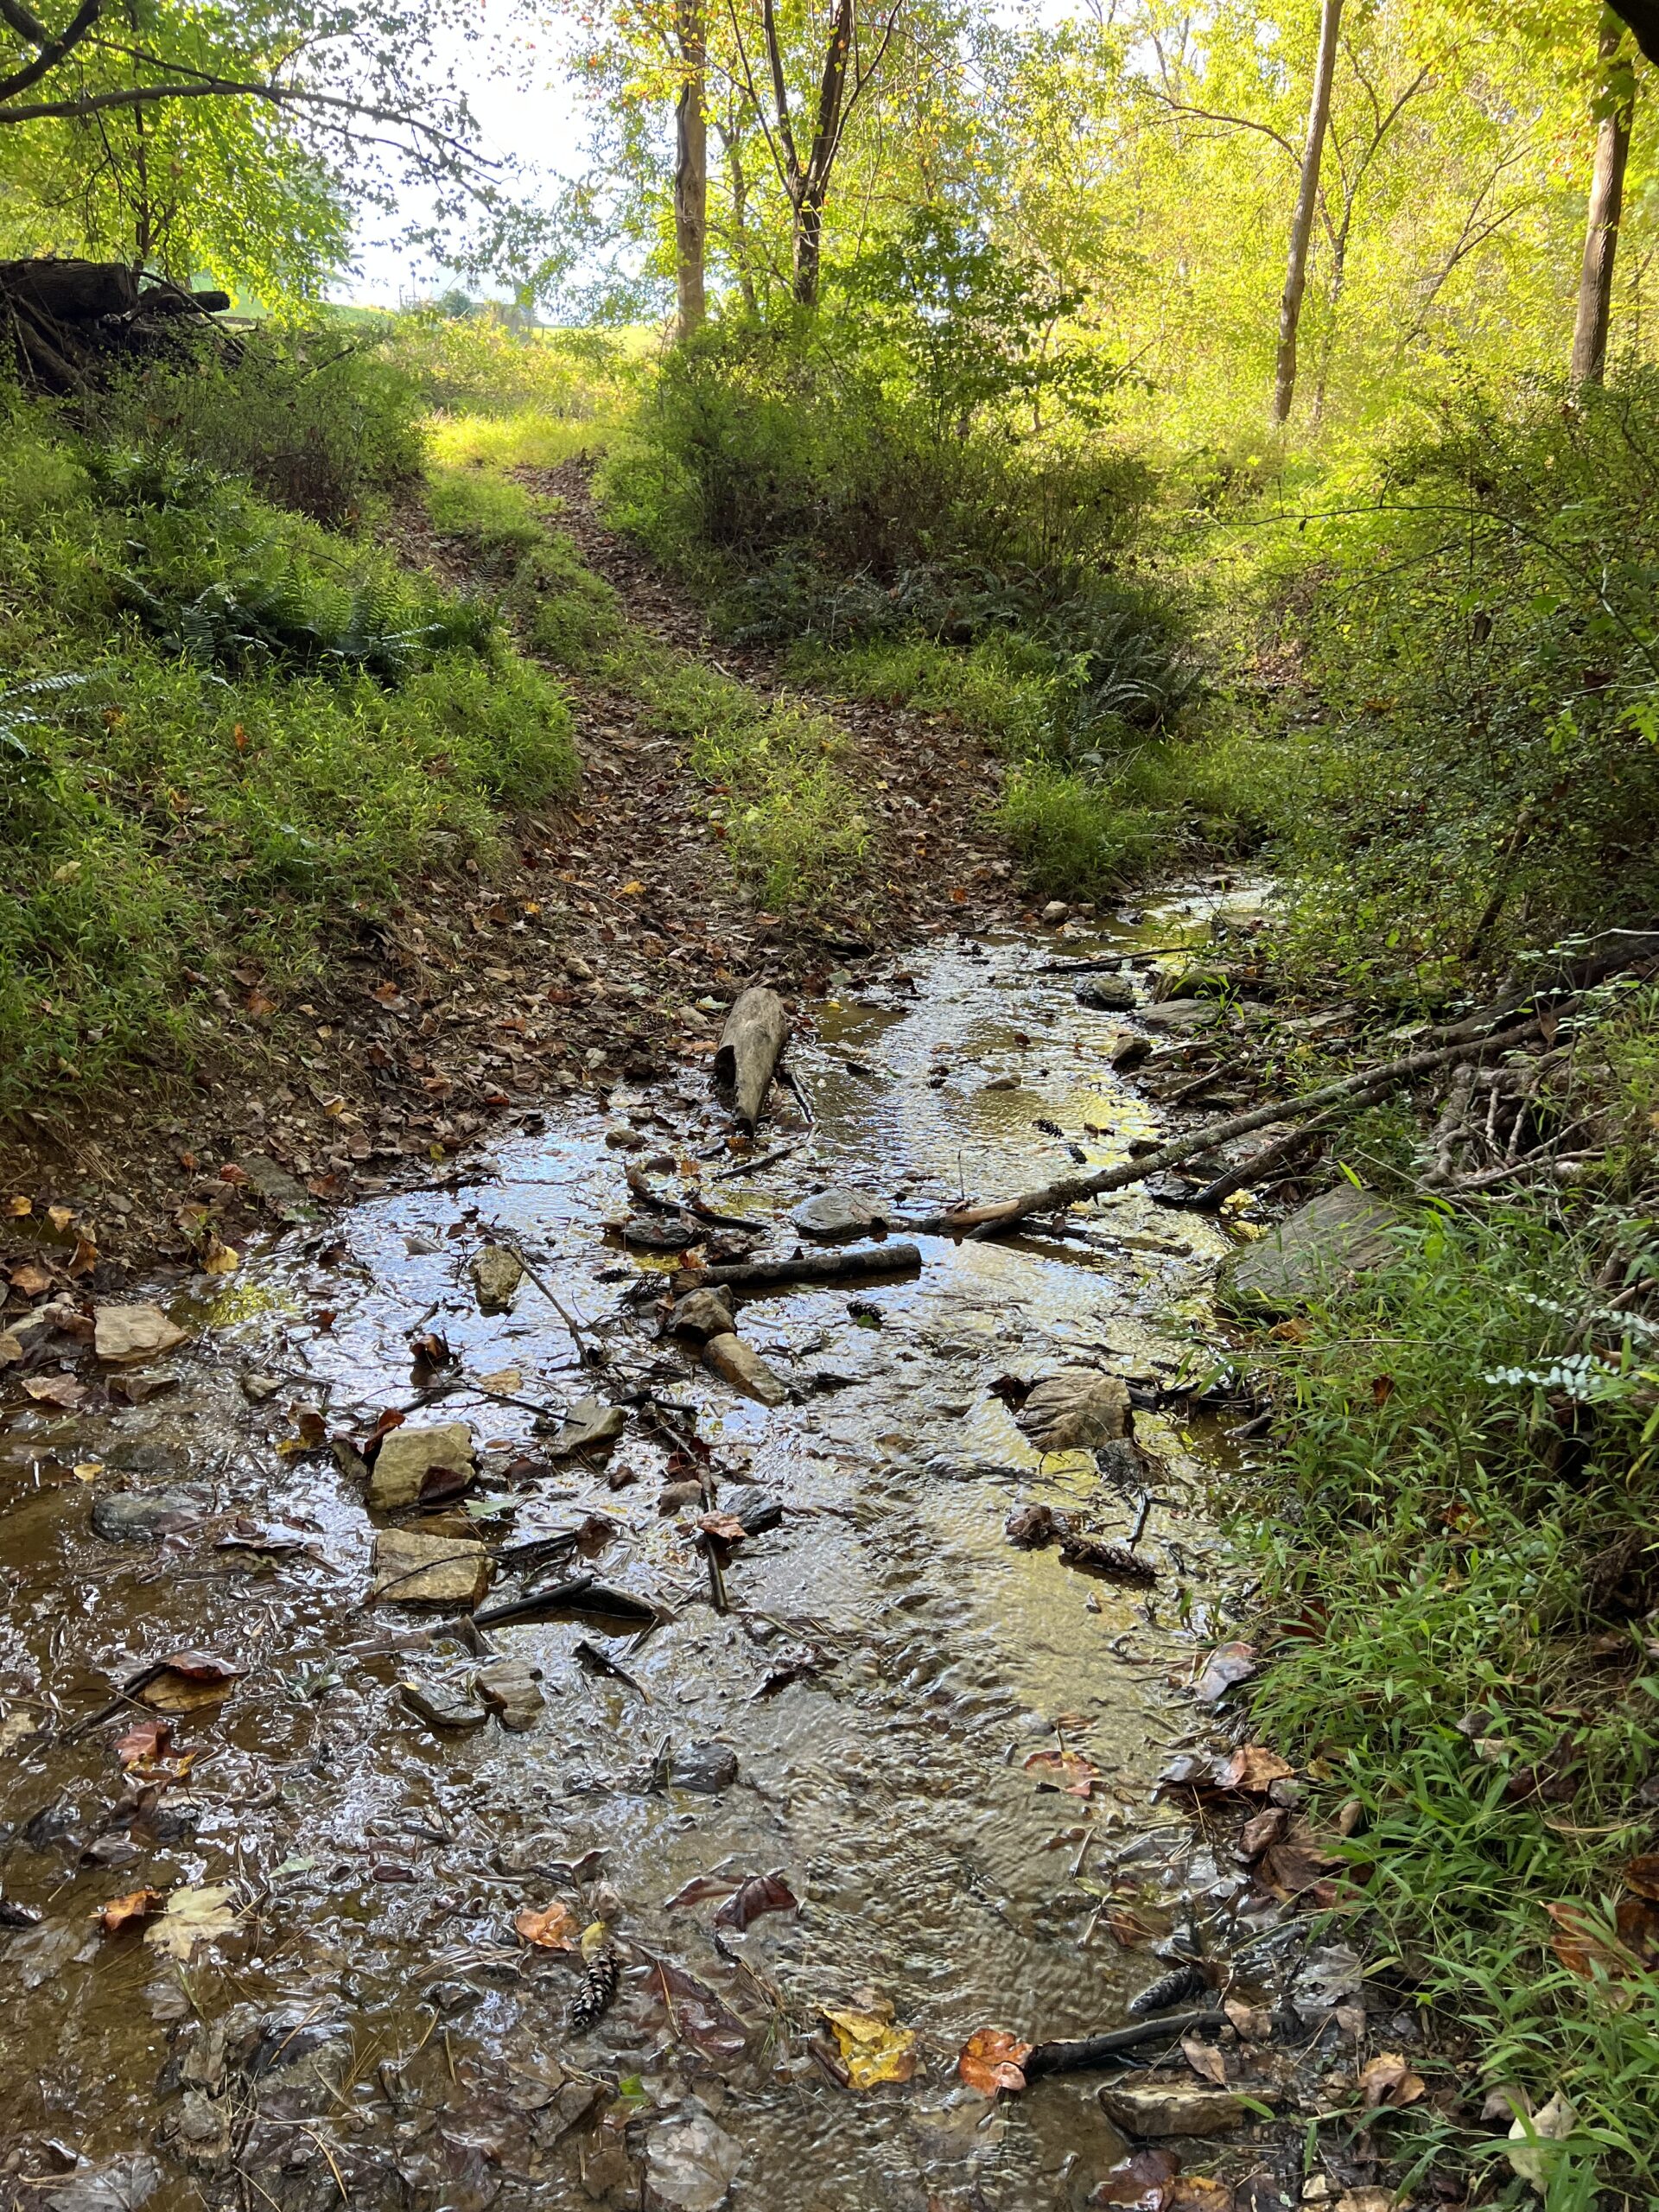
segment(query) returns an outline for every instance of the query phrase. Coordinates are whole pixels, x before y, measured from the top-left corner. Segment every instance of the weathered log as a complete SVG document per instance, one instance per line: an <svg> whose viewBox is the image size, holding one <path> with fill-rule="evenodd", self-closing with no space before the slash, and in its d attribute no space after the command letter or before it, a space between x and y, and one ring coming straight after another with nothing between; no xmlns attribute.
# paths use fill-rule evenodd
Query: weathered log
<svg viewBox="0 0 1659 2212"><path fill-rule="evenodd" d="M763 1115L772 1079L788 1042L789 1020L780 997L768 988L756 986L741 993L728 1014L712 1065L715 1087L728 1097L736 1121L742 1132L752 1135Z"/></svg>
<svg viewBox="0 0 1659 2212"><path fill-rule="evenodd" d="M0 262L0 292L11 301L29 306L59 321L81 321L130 313L139 305L138 279L126 265L73 259L35 259Z"/></svg>
<svg viewBox="0 0 1659 2212"><path fill-rule="evenodd" d="M687 1287L721 1286L740 1291L758 1292L795 1285L857 1281L919 1272L922 1262L918 1247L910 1243L888 1243L837 1251L800 1253L781 1259L766 1259L716 1265L686 1274Z"/></svg>
<svg viewBox="0 0 1659 2212"><path fill-rule="evenodd" d="M1125 2054L1152 2041L1179 2037L1196 2031L1214 2031L1227 2024L1224 2012L1204 2010L1171 2015L1090 2037L1048 2042L1033 2046L1020 2068L1028 2081L1058 2073L1087 2070L1114 2063Z"/></svg>

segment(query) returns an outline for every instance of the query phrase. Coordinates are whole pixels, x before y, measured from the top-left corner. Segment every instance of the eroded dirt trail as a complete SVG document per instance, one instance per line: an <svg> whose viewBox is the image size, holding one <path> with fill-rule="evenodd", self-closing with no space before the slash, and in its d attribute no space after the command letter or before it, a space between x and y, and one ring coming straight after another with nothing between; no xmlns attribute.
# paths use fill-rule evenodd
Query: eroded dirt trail
<svg viewBox="0 0 1659 2212"><path fill-rule="evenodd" d="M543 1133L517 1131L461 1186L385 1196L270 1243L207 1298L164 1297L191 1340L129 1370L81 1362L84 1403L67 1412L9 1393L0 1460L7 1583L4 1745L3 2082L10 2201L90 2207L73 2176L137 2171L159 2204L405 2207L735 2205L787 2212L1080 2204L1124 2146L1083 2075L992 2107L955 2078L958 2048L989 2023L1044 2038L1117 2024L1172 1935L1236 1961L1280 1916L1185 1813L1154 1802L1157 1770L1215 1727L1178 1684L1225 1632L1226 1570L1202 1503L1221 1446L1180 1426L1217 1229L1128 1192L1075 1243L925 1243L919 1275L857 1289L797 1289L745 1305L739 1326L790 1388L772 1410L733 1394L659 1329L664 1260L625 1251L604 1225L629 1213L625 1167L751 1224L758 1249L794 1249L790 1210L825 1185L868 1192L897 1213L1020 1185L1067 1143L1100 1160L1147 1133L1149 1110L1106 1061L1127 1018L1084 1009L1034 938L1006 930L849 977L793 1053L815 1126L782 1094L745 1175L700 1071L571 1103ZM371 1592L375 1546L410 1525L492 1548L499 1599L581 1569L662 1611L638 1638L598 1611L476 1631ZM468 1427L480 1472L467 1494L393 1514L372 1510L354 1454L388 1410ZM1010 1416L1011 1386L1076 1365L1128 1378L1141 1405L1133 1447L1037 1454ZM1156 1570L1151 1589L1086 1575L1004 1536L1007 1515L1033 1502L1073 1511ZM572 2026L581 1958L520 1939L524 1914L611 1928L620 1990L591 2031ZM682 1480L704 1471L725 1513L775 1502L782 1520L730 1551L720 1613ZM178 1683L169 1733L121 1687L180 1651L211 1654L235 1679ZM505 1313L480 1313L471 1269L485 1244L506 1239L531 1265ZM905 2079L858 2088L826 2009L857 2016ZM477 1677L507 1659L536 1672L517 1732L480 1705ZM559 1428L587 1396L621 1409L620 1438L564 1456ZM776 1872L784 1890L746 1929L736 1885ZM100 1934L98 1909L147 1889L124 1932ZM577 1318L601 1363L583 1370L552 1299ZM411 1343L436 1332L454 1363L411 1363Z"/></svg>

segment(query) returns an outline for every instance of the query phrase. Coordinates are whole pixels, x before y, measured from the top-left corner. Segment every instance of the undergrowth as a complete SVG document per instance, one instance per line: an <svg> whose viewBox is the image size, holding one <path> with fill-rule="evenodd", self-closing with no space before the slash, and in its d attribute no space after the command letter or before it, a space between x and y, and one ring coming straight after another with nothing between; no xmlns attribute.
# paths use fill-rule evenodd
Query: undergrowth
<svg viewBox="0 0 1659 2212"><path fill-rule="evenodd" d="M1648 2202L1659 2172L1659 1912L1625 1882L1625 1867L1648 1850L1659 1801L1659 1671L1649 1640L1659 1579L1651 1517L1659 1430L1659 1334L1618 1297L1659 1275L1659 1228L1647 1219L1587 1211L1577 1227L1553 1228L1536 1211L1511 1207L1479 1221L1432 1214L1402 1236L1398 1259L1367 1282L1254 1348L1278 1376L1284 1442L1261 1484L1263 1516L1254 1530L1279 1636L1254 1706L1254 1724L1311 1774L1326 1825L1346 1801L1359 1820L1349 1840L1333 1842L1362 1908L1338 1923L1377 1975L1399 1980L1471 2045L1445 2113L1420 2115L1408 2130L1419 2166L1453 2156L1507 2182L1496 2128L1478 2118L1485 2092L1516 2087L1536 2111L1561 2092L1579 2115L1547 2203Z"/></svg>

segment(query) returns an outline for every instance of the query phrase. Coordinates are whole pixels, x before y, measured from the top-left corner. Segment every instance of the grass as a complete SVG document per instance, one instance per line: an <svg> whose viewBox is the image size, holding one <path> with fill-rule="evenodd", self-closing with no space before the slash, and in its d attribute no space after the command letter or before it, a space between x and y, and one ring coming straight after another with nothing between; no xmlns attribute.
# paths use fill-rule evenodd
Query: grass
<svg viewBox="0 0 1659 2212"><path fill-rule="evenodd" d="M496 587L520 637L556 667L634 700L648 726L685 744L693 771L709 789L709 814L745 882L770 911L817 905L849 879L865 852L868 831L855 790L844 772L844 742L833 723L785 700L774 700L666 645L628 622L613 589L582 562L573 543L557 527L556 508L490 469L440 465L429 474L428 505L436 526L467 543Z"/></svg>
<svg viewBox="0 0 1659 2212"><path fill-rule="evenodd" d="M1360 1808L1357 1832L1340 1845L1361 1918L1344 1930L1377 1974L1392 1974L1473 2045L1454 2080L1462 2107L1401 2123L1408 2156L1493 2166L1495 2131L1477 2118L1484 2091L1518 2083L1538 2107L1564 2091L1580 2118L1550 2183L1547 2206L1651 2203L1659 2172L1659 1914L1627 1893L1622 1870L1649 1847L1655 1815L1648 1783L1659 1767L1659 1685L1645 1617L1659 1591L1650 1522L1659 1421L1659 1343L1648 1325L1612 1307L1602 1258L1611 1240L1632 1282L1659 1272L1654 1224L1594 1212L1571 1231L1517 1210L1475 1222L1431 1216L1405 1238L1397 1261L1348 1298L1310 1313L1301 1343L1262 1340L1257 1353L1277 1369L1285 1441L1261 1477L1254 1541L1267 1577L1279 1637L1254 1706L1253 1724L1305 1767L1326 1824L1344 1800Z"/></svg>
<svg viewBox="0 0 1659 2212"><path fill-rule="evenodd" d="M0 907L0 1107L16 1106L136 1061L192 1056L214 1038L257 1026L264 1009L318 972L336 918L383 909L411 872L493 865L500 814L571 789L577 775L568 708L556 683L513 650L488 612L403 573L373 547L289 513L165 442L140 454L73 438L45 410L16 401L9 410L0 471L0 659L10 672L0 703L0 836L10 895Z"/></svg>

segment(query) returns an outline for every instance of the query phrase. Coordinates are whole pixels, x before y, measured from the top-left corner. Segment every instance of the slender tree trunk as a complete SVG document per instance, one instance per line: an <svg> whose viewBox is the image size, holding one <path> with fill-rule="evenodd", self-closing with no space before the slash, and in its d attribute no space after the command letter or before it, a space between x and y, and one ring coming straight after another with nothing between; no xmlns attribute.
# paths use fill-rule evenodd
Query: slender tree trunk
<svg viewBox="0 0 1659 2212"><path fill-rule="evenodd" d="M1318 200L1320 168L1328 122L1343 0L1322 0L1319 41L1299 190L1293 221L1285 288L1281 300L1275 379L1270 418L1274 426L1282 426L1289 419L1296 381L1298 328L1306 286L1308 253Z"/></svg>
<svg viewBox="0 0 1659 2212"><path fill-rule="evenodd" d="M798 304L807 308L817 307L821 280L823 205L816 200L804 197L796 213L793 264L793 295Z"/></svg>
<svg viewBox="0 0 1659 2212"><path fill-rule="evenodd" d="M1327 296L1325 327L1322 333L1311 416L1312 424L1316 431L1322 426L1340 308L1345 284L1345 262L1352 211L1351 205L1346 209L1332 245L1332 275Z"/></svg>
<svg viewBox="0 0 1659 2212"><path fill-rule="evenodd" d="M1632 124L1634 83L1627 65L1617 62L1623 33L1611 26L1602 33L1599 49L1603 66L1599 99L1606 105L1599 128L1572 355L1571 375L1575 384L1601 384L1605 375L1615 260Z"/></svg>
<svg viewBox="0 0 1659 2212"><path fill-rule="evenodd" d="M758 312L758 296L753 271L752 246L747 221L748 192L738 130L734 124L729 130L721 125L720 135L728 168L732 212L729 240L741 296L746 310L752 315Z"/></svg>
<svg viewBox="0 0 1659 2212"><path fill-rule="evenodd" d="M706 315L705 266L708 182L707 118L705 106L706 30L701 0L678 0L676 29L685 72L676 110L676 160L673 185L677 302L676 338L683 341L702 325Z"/></svg>

